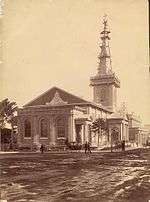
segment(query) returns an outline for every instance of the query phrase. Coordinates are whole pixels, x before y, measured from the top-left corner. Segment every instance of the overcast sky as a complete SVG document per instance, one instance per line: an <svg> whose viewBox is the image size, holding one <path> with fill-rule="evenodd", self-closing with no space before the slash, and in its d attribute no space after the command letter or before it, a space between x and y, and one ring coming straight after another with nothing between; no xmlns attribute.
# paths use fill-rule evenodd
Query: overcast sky
<svg viewBox="0 0 150 202"><path fill-rule="evenodd" d="M148 26L148 4L146 0L89 0L5 0L5 5L3 11L1 36L3 43L2 52L3 62L1 68L1 99L7 97L12 100L15 100L19 106L21 106L52 87L57 86L74 94L88 99L92 99L92 90L89 86L91 76L95 75L97 71L97 57L99 52L100 32L102 28L102 18L104 14L108 14L108 21L111 32L111 39L110 43L111 47L112 63L113 69L121 80L121 87L118 91L118 105L125 100L129 110L141 115L143 122L150 123L150 76L148 71L149 67Z"/></svg>

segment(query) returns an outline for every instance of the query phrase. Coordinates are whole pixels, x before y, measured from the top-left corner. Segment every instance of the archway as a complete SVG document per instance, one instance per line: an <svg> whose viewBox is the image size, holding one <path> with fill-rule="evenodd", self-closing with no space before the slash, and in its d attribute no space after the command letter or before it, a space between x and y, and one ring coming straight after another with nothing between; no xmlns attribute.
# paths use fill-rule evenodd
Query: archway
<svg viewBox="0 0 150 202"><path fill-rule="evenodd" d="M31 138L31 122L29 120L25 120L24 125L25 130L24 133L24 137L27 138Z"/></svg>
<svg viewBox="0 0 150 202"><path fill-rule="evenodd" d="M58 145L65 145L65 142L67 138L67 126L66 119L63 117L58 117L56 120L56 129L55 127L56 135L56 140Z"/></svg>
<svg viewBox="0 0 150 202"><path fill-rule="evenodd" d="M40 137L43 138L47 138L48 136L48 121L47 120L43 118L40 122Z"/></svg>

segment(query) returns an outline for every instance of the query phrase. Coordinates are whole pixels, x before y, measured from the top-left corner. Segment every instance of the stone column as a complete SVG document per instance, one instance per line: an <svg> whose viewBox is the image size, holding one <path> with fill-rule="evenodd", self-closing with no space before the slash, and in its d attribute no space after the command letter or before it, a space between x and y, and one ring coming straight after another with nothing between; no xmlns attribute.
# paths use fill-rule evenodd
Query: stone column
<svg viewBox="0 0 150 202"><path fill-rule="evenodd" d="M84 142L86 142L87 141L85 131L85 124L83 124L82 127L82 133L84 138Z"/></svg>
<svg viewBox="0 0 150 202"><path fill-rule="evenodd" d="M111 151L113 150L113 144L112 131L112 124L110 124L109 127L109 140Z"/></svg>
<svg viewBox="0 0 150 202"><path fill-rule="evenodd" d="M18 124L17 122L18 128L18 135L17 140L19 147L22 145L23 141L23 136L24 130L23 119L22 121L21 117L18 118Z"/></svg>
<svg viewBox="0 0 150 202"><path fill-rule="evenodd" d="M122 126L123 127L122 134L122 140L126 140L126 136L125 138L126 134L125 131L126 133L125 129L125 125L123 121Z"/></svg>
<svg viewBox="0 0 150 202"><path fill-rule="evenodd" d="M55 119L53 118L51 118L51 123L50 121L51 125L50 136L50 145L55 145L56 143L56 130L55 126L56 128Z"/></svg>
<svg viewBox="0 0 150 202"><path fill-rule="evenodd" d="M34 128L34 117L30 117L31 127L31 136L30 145L32 151L33 149L33 144L36 145L35 139Z"/></svg>
<svg viewBox="0 0 150 202"><path fill-rule="evenodd" d="M88 125L85 121L84 128L85 140L88 141L89 141L88 126Z"/></svg>
<svg viewBox="0 0 150 202"><path fill-rule="evenodd" d="M70 114L69 118L68 116L68 141L70 142L72 142L76 141L76 137L75 126L75 122L73 114Z"/></svg>
<svg viewBox="0 0 150 202"><path fill-rule="evenodd" d="M120 141L122 141L123 137L123 123L121 123L120 128Z"/></svg>
<svg viewBox="0 0 150 202"><path fill-rule="evenodd" d="M126 129L127 139L129 142L129 129L128 124L126 124Z"/></svg>
<svg viewBox="0 0 150 202"><path fill-rule="evenodd" d="M83 139L83 143L87 142L86 141L85 129L85 125L82 125L82 129Z"/></svg>
<svg viewBox="0 0 150 202"><path fill-rule="evenodd" d="M72 134L73 142L77 141L76 140L76 136L75 123L74 117L72 115Z"/></svg>
<svg viewBox="0 0 150 202"><path fill-rule="evenodd" d="M82 145L85 141L84 126L82 124L81 126L81 143Z"/></svg>
<svg viewBox="0 0 150 202"><path fill-rule="evenodd" d="M50 115L48 118L48 139L49 145L51 145L51 141L52 137L51 139L52 133L52 121Z"/></svg>
<svg viewBox="0 0 150 202"><path fill-rule="evenodd" d="M31 118L33 119L31 120L32 122L32 129L33 143L37 145L41 144L39 142L39 134L38 127L39 129L37 116L35 116Z"/></svg>

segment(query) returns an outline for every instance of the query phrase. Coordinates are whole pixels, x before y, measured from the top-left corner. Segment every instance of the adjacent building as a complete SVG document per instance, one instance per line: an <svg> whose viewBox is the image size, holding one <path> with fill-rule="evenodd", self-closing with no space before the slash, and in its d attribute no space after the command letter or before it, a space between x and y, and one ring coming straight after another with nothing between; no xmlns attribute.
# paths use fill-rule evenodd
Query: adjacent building
<svg viewBox="0 0 150 202"><path fill-rule="evenodd" d="M149 138L149 131L148 127L144 126L143 128L142 123L142 122L139 116L138 116L134 113L131 113L127 114L127 115L129 123L129 139L130 143L134 146L140 146L138 147L145 146L148 144Z"/></svg>

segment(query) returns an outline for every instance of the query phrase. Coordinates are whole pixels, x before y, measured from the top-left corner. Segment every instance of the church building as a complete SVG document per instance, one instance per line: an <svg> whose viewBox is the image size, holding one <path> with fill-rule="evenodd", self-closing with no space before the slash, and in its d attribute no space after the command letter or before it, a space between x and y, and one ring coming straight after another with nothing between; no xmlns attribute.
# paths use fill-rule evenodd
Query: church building
<svg viewBox="0 0 150 202"><path fill-rule="evenodd" d="M87 141L89 141L93 147L97 147L99 148L107 146L111 144L112 140L120 141L124 140L129 141L128 128L128 122L127 118L116 111L117 103L117 89L120 88L120 81L112 69L110 50L109 43L110 38L109 36L110 32L107 23L106 17L103 22L104 27L101 33L101 50L99 56L99 64L96 76L90 78L90 85L93 90L93 102L83 99L57 87L53 87L44 93L28 103L21 108L18 109L18 142L20 147L37 145L38 146L42 144L52 147L61 147L66 141L76 143L83 145ZM107 134L98 136L93 134L90 129L91 125L96 118L104 118L107 122L108 130ZM117 137L113 137L112 131L117 130Z"/></svg>

